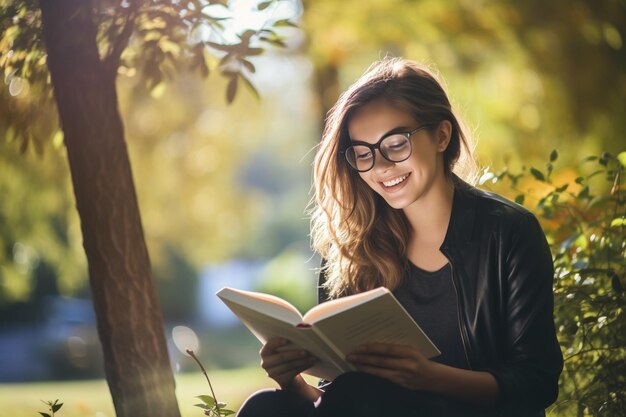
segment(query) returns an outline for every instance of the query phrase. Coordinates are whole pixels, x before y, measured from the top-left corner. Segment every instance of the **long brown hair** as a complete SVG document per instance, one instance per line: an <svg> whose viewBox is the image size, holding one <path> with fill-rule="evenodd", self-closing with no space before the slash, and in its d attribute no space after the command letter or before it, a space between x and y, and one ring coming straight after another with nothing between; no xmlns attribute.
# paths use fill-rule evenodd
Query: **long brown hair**
<svg viewBox="0 0 626 417"><path fill-rule="evenodd" d="M348 125L350 118L357 110L374 101L382 99L412 115L417 122L437 125L447 119L452 125L451 140L444 154L445 175L455 174L466 179L474 173L475 166L469 139L460 120L453 112L448 98L443 88L431 71L416 62L399 58L387 58L373 64L358 80L343 93L328 114L322 139L314 161L314 180L315 192L311 217L312 247L324 258L325 288L330 297L359 292L382 286L395 289L405 276L407 264L407 247L410 237L410 228L404 212L392 208L360 178L357 172L348 166L342 153L350 144Z"/></svg>

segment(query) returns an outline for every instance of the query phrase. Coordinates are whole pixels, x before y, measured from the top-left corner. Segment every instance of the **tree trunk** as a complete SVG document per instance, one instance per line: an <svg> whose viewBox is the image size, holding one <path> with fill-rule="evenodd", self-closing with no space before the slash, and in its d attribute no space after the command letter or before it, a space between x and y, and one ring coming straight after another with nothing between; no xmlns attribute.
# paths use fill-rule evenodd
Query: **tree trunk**
<svg viewBox="0 0 626 417"><path fill-rule="evenodd" d="M43 35L48 55L48 64L67 150L77 207L79 213L100 340L103 348L106 376L116 412L118 417L180 417L175 394L175 386L168 356L161 311L153 281L150 263L143 232L115 89L115 71L106 71L99 57L91 0L40 0L43 24Z"/></svg>

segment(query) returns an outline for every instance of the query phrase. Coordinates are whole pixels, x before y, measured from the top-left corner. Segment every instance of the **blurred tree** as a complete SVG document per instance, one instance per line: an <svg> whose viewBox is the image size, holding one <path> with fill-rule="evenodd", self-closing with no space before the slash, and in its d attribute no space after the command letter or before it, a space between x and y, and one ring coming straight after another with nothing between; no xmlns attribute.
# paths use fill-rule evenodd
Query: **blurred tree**
<svg viewBox="0 0 626 417"><path fill-rule="evenodd" d="M622 150L626 125L626 103L624 99L626 93L626 2L619 0L606 0L595 2L583 0L547 2L533 0L524 2L511 2L504 8L513 32L524 46L534 67L540 73L546 94L546 107L558 111L561 116L557 121L569 125L564 130L575 142L590 135L602 144L601 149L616 153Z"/></svg>
<svg viewBox="0 0 626 417"><path fill-rule="evenodd" d="M244 71L254 72L255 66L246 58L263 52L254 42L281 44L281 40L272 29L247 30L232 42L200 38L197 42L189 42L189 37L200 28L219 32L224 29L219 18L205 8L216 5L226 6L226 1L153 2L125 1L94 2L79 0L42 1L17 0L3 2L0 11L0 59L12 95L22 89L26 83L43 86L42 101L50 101L50 92L44 87L52 84L68 156L78 212L80 217L100 338L103 346L106 374L117 415L121 417L138 415L179 416L163 329L162 315L152 280L151 268L143 233L118 104L115 81L120 68L142 66L150 89L159 89L164 76L173 76L180 65L190 66L206 76L209 70L207 63L208 47L221 56L219 71L229 79L226 92L229 103L234 99L240 79L249 84ZM16 131L24 149L33 138L31 124L36 108L31 106L27 116L9 120L9 128ZM258 9L269 7L273 1L259 2ZM279 20L275 25L291 23ZM50 73L42 67L45 61Z"/></svg>
<svg viewBox="0 0 626 417"><path fill-rule="evenodd" d="M340 8L331 0L304 1L305 10L303 26L309 35L309 53L315 65L317 96L323 116L335 101L340 91L353 80L374 60L388 54L408 57L433 64L444 73L454 100L474 125L480 125L480 155L485 156L489 165L489 155L538 160L553 147L561 147L564 160L575 162L590 152L619 151L623 140L626 85L626 48L623 44L626 24L626 7L623 1L609 0L593 4L583 0L551 2L549 6L540 1L518 2L495 0L461 2L430 0L419 1L397 0L344 1Z"/></svg>
<svg viewBox="0 0 626 417"><path fill-rule="evenodd" d="M44 157L34 158L31 152L22 157L17 147L5 140L0 142L0 195L4 196L0 200L0 305L19 301L26 302L34 291L38 267L43 263L54 270L56 285L62 293L74 292L79 290L85 274L85 261L80 239L80 230L67 186L68 181L67 174L57 167L63 167L62 154L56 149L51 147Z"/></svg>

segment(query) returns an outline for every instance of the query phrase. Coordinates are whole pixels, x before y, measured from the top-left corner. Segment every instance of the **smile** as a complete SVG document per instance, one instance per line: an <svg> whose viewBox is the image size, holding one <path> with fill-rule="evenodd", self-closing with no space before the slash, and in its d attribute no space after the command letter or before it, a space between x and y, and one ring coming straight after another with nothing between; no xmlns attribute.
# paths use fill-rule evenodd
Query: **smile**
<svg viewBox="0 0 626 417"><path fill-rule="evenodd" d="M393 180L383 181L382 184L386 187L392 187L406 180L410 174L405 174L405 175L392 179Z"/></svg>

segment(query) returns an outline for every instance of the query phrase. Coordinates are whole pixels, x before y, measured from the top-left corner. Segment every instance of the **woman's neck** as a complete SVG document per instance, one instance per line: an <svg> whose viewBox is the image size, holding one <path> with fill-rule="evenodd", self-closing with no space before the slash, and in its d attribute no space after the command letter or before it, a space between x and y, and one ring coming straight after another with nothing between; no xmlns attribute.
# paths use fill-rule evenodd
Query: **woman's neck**
<svg viewBox="0 0 626 417"><path fill-rule="evenodd" d="M446 234L450 218L454 193L454 184L452 178L443 174L430 189L428 193L408 207L403 210L406 215L412 229L410 247L417 243L421 246L425 244L437 245L438 249Z"/></svg>

